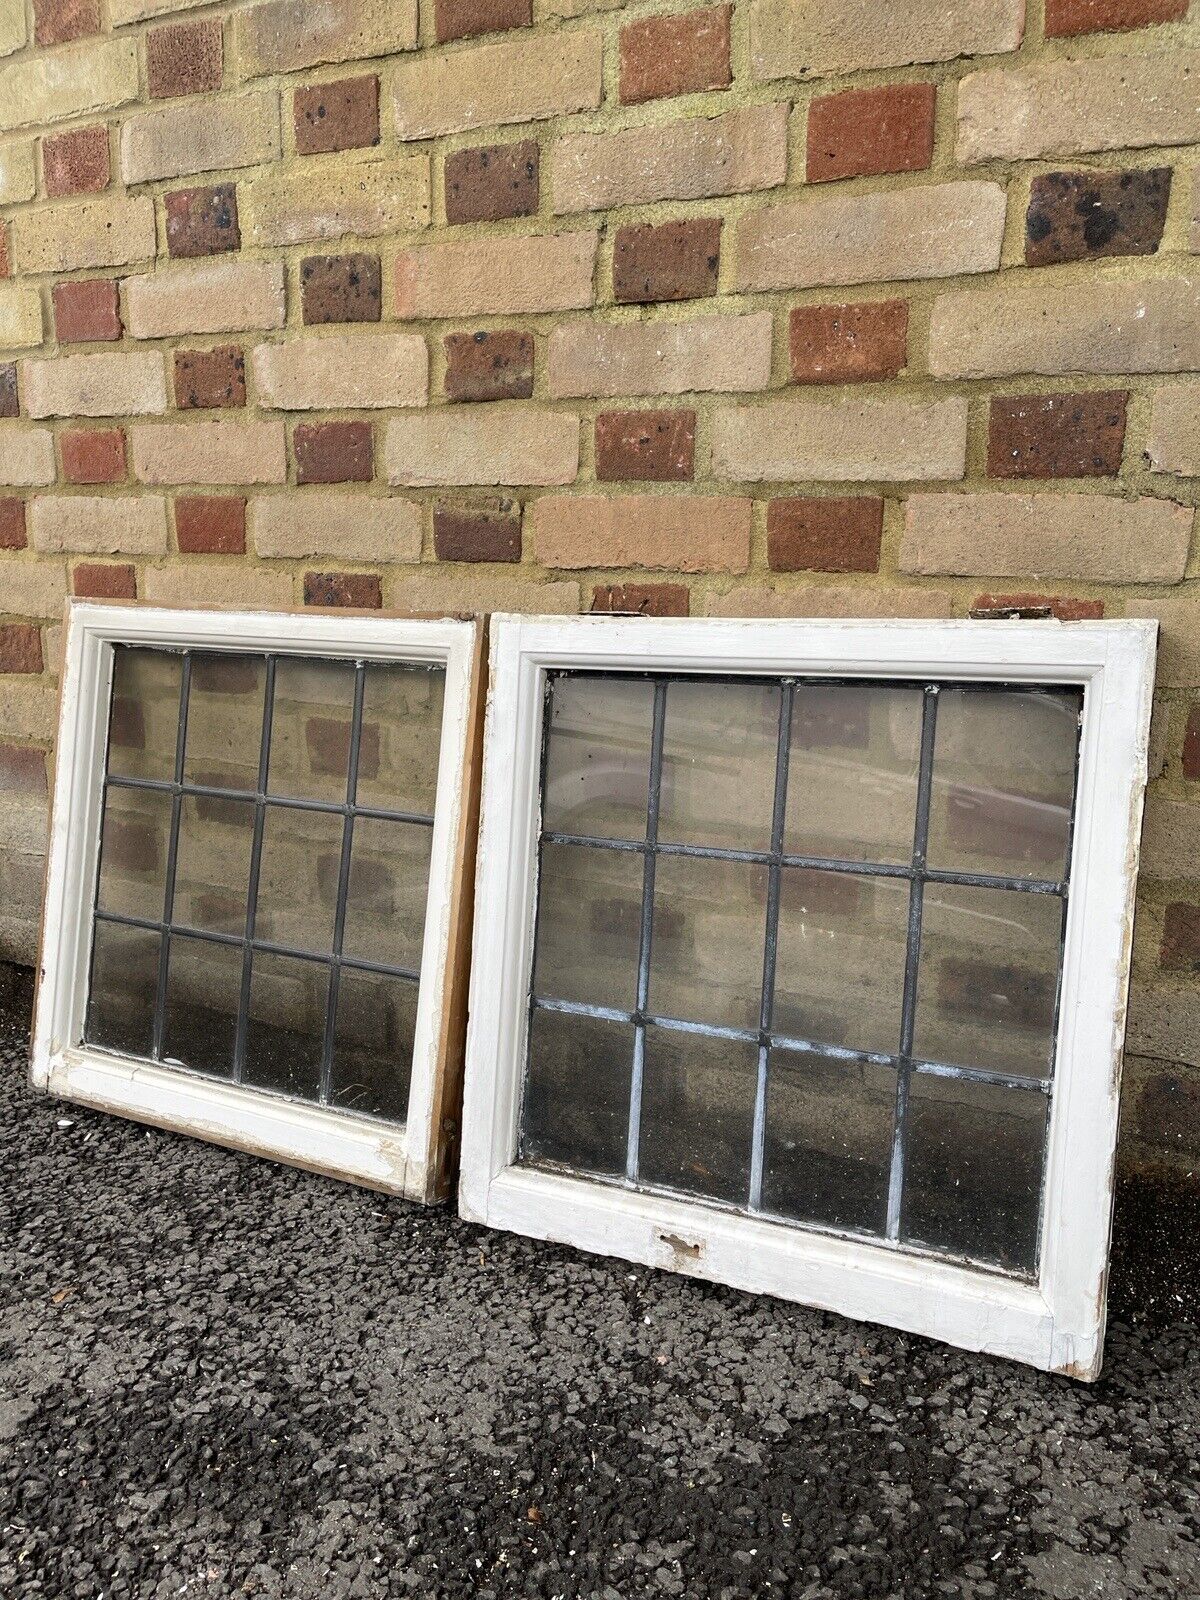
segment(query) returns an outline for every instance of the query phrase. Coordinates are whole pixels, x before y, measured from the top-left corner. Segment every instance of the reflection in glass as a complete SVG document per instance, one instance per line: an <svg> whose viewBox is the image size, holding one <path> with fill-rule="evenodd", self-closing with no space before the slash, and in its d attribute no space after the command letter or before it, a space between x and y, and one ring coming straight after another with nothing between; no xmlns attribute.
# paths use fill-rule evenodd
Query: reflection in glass
<svg viewBox="0 0 1200 1600"><path fill-rule="evenodd" d="M654 689L646 680L616 677L594 678L562 676L554 679L549 713L550 723L546 748L543 823L547 832L641 840L646 836Z"/></svg>
<svg viewBox="0 0 1200 1600"><path fill-rule="evenodd" d="M367 666L356 800L360 806L433 816L436 793L443 714L445 671L413 665L372 663Z"/></svg>
<svg viewBox="0 0 1200 1600"><path fill-rule="evenodd" d="M768 874L765 866L721 859L660 855L656 864L649 1003L653 1015L741 1028L757 1028L760 1020ZM590 962L590 951L579 950L576 956Z"/></svg>
<svg viewBox="0 0 1200 1600"><path fill-rule="evenodd" d="M432 829L425 825L358 817L354 824L343 946L344 955L416 972L420 968L431 857Z"/></svg>
<svg viewBox="0 0 1200 1600"><path fill-rule="evenodd" d="M162 918L164 906L164 875L169 843L172 803L169 792L108 786L105 796L97 906L103 911L158 921Z"/></svg>
<svg viewBox="0 0 1200 1600"><path fill-rule="evenodd" d="M634 1030L630 1025L586 1017L560 1014L537 1009L532 1016L522 1119L522 1154L529 1161L562 1164L581 1171L614 1176L625 1173Z"/></svg>
<svg viewBox="0 0 1200 1600"><path fill-rule="evenodd" d="M255 810L253 800L231 800L185 794L182 800L172 923L202 930L244 935Z"/></svg>
<svg viewBox="0 0 1200 1600"><path fill-rule="evenodd" d="M264 657L241 654L195 654L192 659L185 748L184 782L251 793L257 790L262 730L266 666Z"/></svg>
<svg viewBox="0 0 1200 1600"><path fill-rule="evenodd" d="M108 772L115 775L167 781L174 779L180 708L181 654L129 646L115 646L113 657L113 680L109 730Z"/></svg>
<svg viewBox="0 0 1200 1600"><path fill-rule="evenodd" d="M232 1073L243 967L243 947L174 935L170 938L163 1044L163 1058L198 1071L227 1077Z"/></svg>
<svg viewBox="0 0 1200 1600"><path fill-rule="evenodd" d="M330 1103L345 1109L402 1123L406 1121L415 1037L418 985L411 980L342 968L338 988Z"/></svg>
<svg viewBox="0 0 1200 1600"><path fill-rule="evenodd" d="M313 799L339 804L346 802L355 674L352 662L286 657L276 664L267 791L275 795Z"/></svg>
<svg viewBox="0 0 1200 1600"><path fill-rule="evenodd" d="M84 1039L90 1044L129 1055L149 1056L151 1051L161 942L158 933L97 921L94 927L91 978Z"/></svg>
<svg viewBox="0 0 1200 1600"><path fill-rule="evenodd" d="M320 812L270 805L264 811L255 938L327 955L332 949L344 825L341 813Z"/></svg>
<svg viewBox="0 0 1200 1600"><path fill-rule="evenodd" d="M639 1166L642 1181L738 1204L747 1203L758 1058L757 1045L651 1027L646 1032Z"/></svg>
<svg viewBox="0 0 1200 1600"><path fill-rule="evenodd" d="M328 993L329 968L321 963L256 951L253 956L246 1052L243 1081L249 1085L311 1100L319 1096Z"/></svg>
<svg viewBox="0 0 1200 1600"><path fill-rule="evenodd" d="M661 799L658 836L663 842L762 850L770 847L781 694L779 687L754 684L675 680L666 693Z"/></svg>
<svg viewBox="0 0 1200 1600"><path fill-rule="evenodd" d="M587 846L548 844L542 846L534 992L540 996L630 1011L636 1002L643 891L643 859L640 853L599 849Z"/></svg>

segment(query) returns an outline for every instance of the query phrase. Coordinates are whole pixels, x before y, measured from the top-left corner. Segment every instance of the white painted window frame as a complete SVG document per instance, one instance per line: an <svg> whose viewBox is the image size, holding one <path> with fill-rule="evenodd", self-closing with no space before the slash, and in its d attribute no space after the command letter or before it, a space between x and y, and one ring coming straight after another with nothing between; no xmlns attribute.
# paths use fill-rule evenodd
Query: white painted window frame
<svg viewBox="0 0 1200 1600"><path fill-rule="evenodd" d="M988 622L629 619L496 616L492 619L489 708L486 721L460 1188L460 1212L480 1223L794 1300L1086 1379L1098 1375L1102 1353L1120 1075L1157 629L1155 622ZM954 680L1080 686L1085 694L1038 1280L1031 1282L878 1243L805 1230L678 1199L514 1164L533 949L542 716L547 672L560 669Z"/></svg>
<svg viewBox="0 0 1200 1600"><path fill-rule="evenodd" d="M444 1005L454 942L455 879L468 796L466 778L474 713L473 666L481 623L475 621L160 609L71 602L67 613L55 780L31 1066L32 1085L70 1100L421 1200L434 1198L439 1135L433 1124L441 1086ZM115 645L239 652L268 652L435 665L445 668L444 706L408 1119L404 1127L344 1110L324 1107L86 1046L83 1041Z"/></svg>

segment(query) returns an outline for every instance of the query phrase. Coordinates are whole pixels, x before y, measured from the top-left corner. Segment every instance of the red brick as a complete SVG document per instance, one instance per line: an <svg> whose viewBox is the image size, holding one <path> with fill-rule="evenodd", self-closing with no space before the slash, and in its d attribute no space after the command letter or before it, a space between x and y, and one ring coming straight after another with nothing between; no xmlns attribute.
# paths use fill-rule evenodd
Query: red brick
<svg viewBox="0 0 1200 1600"><path fill-rule="evenodd" d="M346 774L352 728L349 721L331 717L312 717L306 724L306 745L311 770L317 774ZM359 777L378 778L381 747L379 723L363 723L359 751Z"/></svg>
<svg viewBox="0 0 1200 1600"><path fill-rule="evenodd" d="M127 872L149 873L161 870L161 838L159 830L154 824L132 817L122 816L118 813L106 818L104 828L104 853L106 863ZM236 811L229 820L238 820ZM201 813L205 802L200 801Z"/></svg>
<svg viewBox="0 0 1200 1600"><path fill-rule="evenodd" d="M1173 174L1169 167L1104 172L1055 172L1034 176L1026 219L1025 264L1037 266L1108 257L1150 255L1157 250L1163 236Z"/></svg>
<svg viewBox="0 0 1200 1600"><path fill-rule="evenodd" d="M1182 768L1184 777L1189 781L1200 781L1200 705L1193 705L1190 709L1186 725L1182 753Z"/></svg>
<svg viewBox="0 0 1200 1600"><path fill-rule="evenodd" d="M595 423L595 473L598 481L688 481L694 477L696 413L691 409L668 410L615 411L598 414Z"/></svg>
<svg viewBox="0 0 1200 1600"><path fill-rule="evenodd" d="M238 250L241 244L235 184L227 183L176 191L165 196L167 218L166 227L168 250L173 258L190 258Z"/></svg>
<svg viewBox="0 0 1200 1600"><path fill-rule="evenodd" d="M519 504L504 498L472 505L437 504L434 509L434 532L435 554L439 560L463 562L483 561L496 562L518 562L521 556L521 509Z"/></svg>
<svg viewBox="0 0 1200 1600"><path fill-rule="evenodd" d="M318 423L298 423L292 432L298 484L312 484L351 482L370 482L373 476L373 435L370 423L355 421Z"/></svg>
<svg viewBox="0 0 1200 1600"><path fill-rule="evenodd" d="M903 299L855 304L795 308L790 314L789 327L792 380L802 383L840 383L881 381L895 376L905 368L909 305Z"/></svg>
<svg viewBox="0 0 1200 1600"><path fill-rule="evenodd" d="M380 609L382 605L381 577L372 574L330 573L305 572L304 577L304 603L309 606L332 607L347 607L359 609Z"/></svg>
<svg viewBox="0 0 1200 1600"><path fill-rule="evenodd" d="M108 429L80 429L61 433L59 441L64 482L79 484L98 484L124 481L126 474L125 434L121 428Z"/></svg>
<svg viewBox="0 0 1200 1600"><path fill-rule="evenodd" d="M55 45L100 32L99 0L34 0L35 40L38 45Z"/></svg>
<svg viewBox="0 0 1200 1600"><path fill-rule="evenodd" d="M633 21L620 29L620 100L625 105L659 98L726 88L731 82L730 47L731 4Z"/></svg>
<svg viewBox="0 0 1200 1600"><path fill-rule="evenodd" d="M296 148L299 154L311 154L374 146L379 143L379 78L372 74L297 89L294 96L293 111Z"/></svg>
<svg viewBox="0 0 1200 1600"><path fill-rule="evenodd" d="M11 550L18 550L26 547L25 507L23 499L15 496L2 496L0 500L0 549Z"/></svg>
<svg viewBox="0 0 1200 1600"><path fill-rule="evenodd" d="M180 409L238 408L246 404L245 365L243 350L237 346L223 346L208 350L175 350L173 372L175 404Z"/></svg>
<svg viewBox="0 0 1200 1600"><path fill-rule="evenodd" d="M873 497L825 498L781 498L770 502L767 515L768 559L772 571L872 572L878 570L882 535L883 499Z"/></svg>
<svg viewBox="0 0 1200 1600"><path fill-rule="evenodd" d="M40 674L43 669L41 630L37 625L25 623L0 625L0 674Z"/></svg>
<svg viewBox="0 0 1200 1600"><path fill-rule="evenodd" d="M0 362L0 417L6 418L19 416L19 401L16 363L12 362Z"/></svg>
<svg viewBox="0 0 1200 1600"><path fill-rule="evenodd" d="M131 564L79 563L72 571L72 592L76 597L122 600L135 600L137 596L136 571Z"/></svg>
<svg viewBox="0 0 1200 1600"><path fill-rule="evenodd" d="M0 280L8 278L11 273L7 226L4 222L0 220Z"/></svg>
<svg viewBox="0 0 1200 1600"><path fill-rule="evenodd" d="M107 187L112 177L108 128L103 125L94 125L54 135L46 135L42 141L43 169L47 194L53 198L80 193L99 192Z"/></svg>
<svg viewBox="0 0 1200 1600"><path fill-rule="evenodd" d="M8 744L0 744L0 790L12 793L43 795L47 792L45 751L33 747Z"/></svg>
<svg viewBox="0 0 1200 1600"><path fill-rule="evenodd" d="M974 618L1050 617L1063 621L1098 620L1104 616L1104 601L1062 596L1017 593L1013 594L986 594L976 597L969 614Z"/></svg>
<svg viewBox="0 0 1200 1600"><path fill-rule="evenodd" d="M1200 906L1182 902L1174 902L1166 905L1159 959L1160 966L1169 970L1200 971Z"/></svg>
<svg viewBox="0 0 1200 1600"><path fill-rule="evenodd" d="M148 96L155 98L189 95L218 89L221 85L223 68L222 28L219 18L205 21L173 24L151 29L147 35Z"/></svg>
<svg viewBox="0 0 1200 1600"><path fill-rule="evenodd" d="M459 333L445 336L443 342L446 359L445 392L449 400L479 402L510 398L529 398L533 391L534 343L532 334L503 329L490 332Z"/></svg>
<svg viewBox="0 0 1200 1600"><path fill-rule="evenodd" d="M181 496L176 497L174 509L177 544L181 554L244 554L246 549L245 528L245 498L234 496Z"/></svg>
<svg viewBox="0 0 1200 1600"><path fill-rule="evenodd" d="M613 269L613 295L617 303L644 303L702 298L717 293L721 227L720 218L697 218L674 222L630 225L619 228L614 246Z"/></svg>
<svg viewBox="0 0 1200 1600"><path fill-rule="evenodd" d="M1055 395L1036 395L993 398L990 405L988 447L988 474L1000 478L1039 478L1114 476L1120 471L1125 434L1128 392L1118 391Z"/></svg>
<svg viewBox="0 0 1200 1600"><path fill-rule="evenodd" d="M56 336L59 343L111 341L121 338L122 330L117 283L109 278L57 283L52 287Z"/></svg>
<svg viewBox="0 0 1200 1600"><path fill-rule="evenodd" d="M822 182L867 175L924 170L930 166L933 150L936 89L933 84L917 83L847 91L813 100L809 110L807 132L807 181Z"/></svg>
<svg viewBox="0 0 1200 1600"><path fill-rule="evenodd" d="M532 26L532 0L436 0L435 13L436 40L441 43L465 37L524 27Z"/></svg>
<svg viewBox="0 0 1200 1600"><path fill-rule="evenodd" d="M690 594L686 585L669 583L620 583L598 585L593 588L591 607L592 612L613 613L627 613L651 616L688 616L690 607Z"/></svg>
<svg viewBox="0 0 1200 1600"><path fill-rule="evenodd" d="M381 316L381 270L379 257L363 254L306 257L301 263L300 273L303 321L306 325L365 321L378 322Z"/></svg>
<svg viewBox="0 0 1200 1600"><path fill-rule="evenodd" d="M1182 19L1188 12L1188 0L1046 0L1045 29L1047 37L1063 37L1104 30L1125 30L1152 24Z"/></svg>
<svg viewBox="0 0 1200 1600"><path fill-rule="evenodd" d="M446 157L444 176L445 209L450 224L498 220L536 213L539 196L539 147L536 141L528 140L510 144L476 147L453 152Z"/></svg>

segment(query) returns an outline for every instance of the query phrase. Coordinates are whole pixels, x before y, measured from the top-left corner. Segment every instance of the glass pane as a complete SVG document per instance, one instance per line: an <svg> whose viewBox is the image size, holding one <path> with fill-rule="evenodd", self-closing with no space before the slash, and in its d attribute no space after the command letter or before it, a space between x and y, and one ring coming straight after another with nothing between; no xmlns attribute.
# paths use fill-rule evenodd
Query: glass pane
<svg viewBox="0 0 1200 1600"><path fill-rule="evenodd" d="M990 1069L1024 1077L1045 1078L1051 1071L1062 909L1057 896L929 883L925 887L914 1043L917 1058Z"/></svg>
<svg viewBox="0 0 1200 1600"><path fill-rule="evenodd" d="M228 654L204 654L193 656L188 706L184 777L186 783L250 792L257 790L263 714L265 659L259 656Z"/></svg>
<svg viewBox="0 0 1200 1600"><path fill-rule="evenodd" d="M649 1003L654 1015L742 1028L758 1028L760 1017L768 872L764 866L719 859L659 855L656 866ZM590 950L580 953L590 961Z"/></svg>
<svg viewBox="0 0 1200 1600"><path fill-rule="evenodd" d="M673 681L667 689L659 831L661 841L764 851L770 847L779 725L780 689L756 684Z"/></svg>
<svg viewBox="0 0 1200 1600"><path fill-rule="evenodd" d="M239 935L244 935L255 809L254 802L185 795L182 802L172 922L176 925Z"/></svg>
<svg viewBox="0 0 1200 1600"><path fill-rule="evenodd" d="M636 1005L643 889L643 857L640 853L572 845L549 844L542 846L534 991L539 996L630 1010Z"/></svg>
<svg viewBox="0 0 1200 1600"><path fill-rule="evenodd" d="M363 723L358 772L357 803L362 806L432 815L436 793L444 698L445 671L420 666L371 664L366 671Z"/></svg>
<svg viewBox="0 0 1200 1600"><path fill-rule="evenodd" d="M642 1181L745 1205L748 1199L758 1055L757 1045L651 1027L646 1033L639 1168Z"/></svg>
<svg viewBox="0 0 1200 1600"><path fill-rule="evenodd" d="M347 796L347 778L355 673L353 663L291 657L277 660L273 704L268 789L273 794L345 804Z"/></svg>
<svg viewBox="0 0 1200 1600"><path fill-rule="evenodd" d="M343 968L339 979L330 1103L345 1109L402 1123L406 1122L416 1023L418 985L413 981Z"/></svg>
<svg viewBox="0 0 1200 1600"><path fill-rule="evenodd" d="M931 868L1057 880L1064 874L1068 828L1073 800L1081 696L1078 692L1022 691L979 691L948 689L939 694L929 835L928 861Z"/></svg>
<svg viewBox="0 0 1200 1600"><path fill-rule="evenodd" d="M164 908L165 868L168 851L172 810L172 796L164 791L130 789L109 787L106 792L102 835L98 900L100 910L161 921Z"/></svg>
<svg viewBox="0 0 1200 1600"><path fill-rule="evenodd" d="M625 1174L634 1028L629 1024L535 1010L532 1019L522 1125L522 1157L527 1161L557 1163L583 1171L609 1175Z"/></svg>
<svg viewBox="0 0 1200 1600"><path fill-rule="evenodd" d="M328 968L323 964L256 951L253 957L245 1067L242 1080L249 1085L307 1099L318 1099L328 993Z"/></svg>
<svg viewBox="0 0 1200 1600"><path fill-rule="evenodd" d="M786 868L782 871L772 1030L774 1034L892 1055L899 1050L910 889L907 880L870 878L826 871Z"/></svg>
<svg viewBox="0 0 1200 1600"><path fill-rule="evenodd" d="M344 827L343 814L310 811L270 805L265 807L255 934L257 939L321 953L331 952Z"/></svg>
<svg viewBox="0 0 1200 1600"><path fill-rule="evenodd" d="M343 945L344 955L414 971L419 970L424 932L433 830L428 826L359 817L355 819Z"/></svg>
<svg viewBox="0 0 1200 1600"><path fill-rule="evenodd" d="M225 1077L232 1073L243 966L243 948L175 935L170 940L163 1048L163 1058L197 1070Z"/></svg>
<svg viewBox="0 0 1200 1600"><path fill-rule="evenodd" d="M114 650L114 669L109 736L108 771L115 775L171 781L174 777L179 717L181 655L118 645Z"/></svg>
<svg viewBox="0 0 1200 1600"><path fill-rule="evenodd" d="M765 1211L806 1223L883 1233L886 1221L896 1086L895 1069L776 1050L770 1054L769 1065L762 1204Z"/></svg>
<svg viewBox="0 0 1200 1600"><path fill-rule="evenodd" d="M790 854L893 864L912 860L920 753L923 697L919 690L884 685L799 684L794 693L784 851Z"/></svg>
<svg viewBox="0 0 1200 1600"><path fill-rule="evenodd" d="M89 1044L130 1055L149 1057L151 1053L160 950L159 934L99 921L95 923L90 990L84 1037Z"/></svg>
<svg viewBox="0 0 1200 1600"><path fill-rule="evenodd" d="M903 1239L994 1263L1010 1269L1033 1272L1037 1261L1037 1239L1047 1105L1042 1093L914 1073L911 1080L907 1127L907 1155L901 1229Z"/></svg>
<svg viewBox="0 0 1200 1600"><path fill-rule="evenodd" d="M581 835L642 840L646 835L654 690L649 681L614 677L597 679L563 676L554 679L550 708L550 725L546 751L543 821L545 830Z"/></svg>

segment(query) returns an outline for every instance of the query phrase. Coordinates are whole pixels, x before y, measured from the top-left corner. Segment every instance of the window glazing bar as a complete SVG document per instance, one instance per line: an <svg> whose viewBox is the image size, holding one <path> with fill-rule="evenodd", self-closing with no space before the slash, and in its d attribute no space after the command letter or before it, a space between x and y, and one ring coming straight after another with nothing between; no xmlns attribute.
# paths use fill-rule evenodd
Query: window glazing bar
<svg viewBox="0 0 1200 1600"><path fill-rule="evenodd" d="M638 1180L646 1037L645 1015L649 996L656 853L660 812L667 684L665 679L655 680L653 708L641 917L636 999L638 1020L635 1029L627 1136L626 1175L631 1183Z"/></svg>
<svg viewBox="0 0 1200 1600"><path fill-rule="evenodd" d="M160 938L160 948L152 1032L151 1056L155 1061L161 1060L165 1020L165 1009L170 941L169 931L173 916L179 837L181 821L182 795L181 788L177 791L173 790L170 827L165 873L163 923ZM184 769L192 664L192 652L184 650L181 661L180 694L174 769L174 784L181 787Z"/></svg>
<svg viewBox="0 0 1200 1600"><path fill-rule="evenodd" d="M360 660L356 664L342 847L332 945L333 960L330 966L319 1095L319 1104L329 1104L333 1066L337 1006L340 986L340 959L343 945L347 902L350 880L352 850L365 689L366 665Z"/></svg>
<svg viewBox="0 0 1200 1600"><path fill-rule="evenodd" d="M265 798L270 760L277 657L268 654L265 667L264 702L257 787L248 888L244 946L238 1017L236 1025L232 1079L237 1084L243 1079L251 995L253 944L256 926L265 816Z"/></svg>
<svg viewBox="0 0 1200 1600"><path fill-rule="evenodd" d="M434 819L430 814L396 810L266 793L264 780L260 777L259 788L255 791L189 783L111 775L105 780L110 787L146 790L206 798L260 803L272 807L333 814L344 816L352 812L356 815L379 820L402 822L432 827Z"/></svg>

